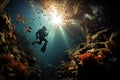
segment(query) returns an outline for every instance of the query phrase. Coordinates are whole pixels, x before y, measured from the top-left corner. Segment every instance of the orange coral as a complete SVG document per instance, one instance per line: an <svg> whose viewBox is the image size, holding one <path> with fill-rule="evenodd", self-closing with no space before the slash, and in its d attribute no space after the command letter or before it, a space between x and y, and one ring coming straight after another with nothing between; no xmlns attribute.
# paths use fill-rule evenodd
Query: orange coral
<svg viewBox="0 0 120 80"><path fill-rule="evenodd" d="M3 58L5 62L12 63L14 63L14 56L12 54L6 53L8 54L3 54Z"/></svg>
<svg viewBox="0 0 120 80"><path fill-rule="evenodd" d="M26 80L26 79L29 75L28 67L29 69L28 64L27 60L23 60L25 61L23 63L19 61L17 61L15 60L13 55L11 53L7 53L7 54L0 55L0 58L8 64L10 68L12 68L16 74L17 75L21 76L22 79Z"/></svg>
<svg viewBox="0 0 120 80"><path fill-rule="evenodd" d="M98 53L97 58L98 60L102 60L103 59L103 55L99 54Z"/></svg>
<svg viewBox="0 0 120 80"><path fill-rule="evenodd" d="M15 63L10 63L9 66L14 70L16 74L21 76L22 79L24 79L28 78L29 74L28 67L28 63L27 62L23 63L22 63L18 61L13 62Z"/></svg>
<svg viewBox="0 0 120 80"><path fill-rule="evenodd" d="M95 55L92 53L83 53L85 54L81 54L79 58L80 58L81 62L80 61L81 65L83 65L84 66L96 64L96 62Z"/></svg>
<svg viewBox="0 0 120 80"><path fill-rule="evenodd" d="M104 59L112 56L111 52L106 48L102 48L98 53L97 58L99 60L103 60Z"/></svg>
<svg viewBox="0 0 120 80"><path fill-rule="evenodd" d="M25 76L28 76L28 66L25 64L18 62L18 64L17 62L15 66L19 73L20 73Z"/></svg>
<svg viewBox="0 0 120 80"><path fill-rule="evenodd" d="M84 60L88 58L93 58L94 56L94 54L92 53L83 53L85 54L81 54L80 57L81 60Z"/></svg>

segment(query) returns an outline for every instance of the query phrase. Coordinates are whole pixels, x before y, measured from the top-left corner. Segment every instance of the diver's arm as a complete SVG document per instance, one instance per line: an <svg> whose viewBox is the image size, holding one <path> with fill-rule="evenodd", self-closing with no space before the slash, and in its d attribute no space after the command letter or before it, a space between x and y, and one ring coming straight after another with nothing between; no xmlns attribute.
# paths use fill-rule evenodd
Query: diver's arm
<svg viewBox="0 0 120 80"><path fill-rule="evenodd" d="M39 35L38 36L39 31L37 31L36 34L36 39L38 39Z"/></svg>
<svg viewBox="0 0 120 80"><path fill-rule="evenodd" d="M46 32L45 35L47 37L49 33Z"/></svg>

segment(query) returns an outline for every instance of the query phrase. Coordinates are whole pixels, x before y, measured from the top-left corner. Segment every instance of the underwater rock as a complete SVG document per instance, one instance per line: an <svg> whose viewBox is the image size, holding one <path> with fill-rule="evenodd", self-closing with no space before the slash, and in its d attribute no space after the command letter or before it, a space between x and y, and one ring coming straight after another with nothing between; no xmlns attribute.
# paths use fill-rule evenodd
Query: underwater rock
<svg viewBox="0 0 120 80"><path fill-rule="evenodd" d="M107 41L114 30L112 27L110 28L104 29L100 31L99 30L96 34L92 35L92 41L95 42L103 42Z"/></svg>
<svg viewBox="0 0 120 80"><path fill-rule="evenodd" d="M116 47L119 47L120 43L120 31L118 32L113 32L110 37L109 39L110 43Z"/></svg>
<svg viewBox="0 0 120 80"><path fill-rule="evenodd" d="M5 7L6 7L10 0L1 0L0 3L0 12L3 11Z"/></svg>
<svg viewBox="0 0 120 80"><path fill-rule="evenodd" d="M92 39L93 41L87 44L88 43L83 43L79 44L76 48L74 48L75 51L70 54L69 54L68 58L71 57L69 63L64 63L64 66L63 63L62 63L58 70L57 69L56 73L60 80L61 79L66 80L68 77L69 79L67 80L86 80L90 79L95 80L100 80L104 79L108 80L114 80L115 77L119 78L118 76L114 76L113 73L113 71L115 75L118 75L115 71L119 72L120 70L118 67L120 66L120 53L120 45L119 47L120 41L120 34L119 29L109 28L102 30L97 32L97 33L92 36ZM69 75L73 73L73 72L68 69L75 69L72 67L71 66L73 66L77 67L76 68L74 72L76 73L71 76L73 77L69 77ZM75 62L76 65L75 65L71 63L72 61ZM66 59L62 59L64 60ZM65 61L61 61L63 62ZM66 75L63 75L64 74Z"/></svg>
<svg viewBox="0 0 120 80"><path fill-rule="evenodd" d="M11 31L12 27L11 24L10 20L11 22L11 20L10 16L5 13L2 13L0 16L0 29L1 33L3 31Z"/></svg>
<svg viewBox="0 0 120 80"><path fill-rule="evenodd" d="M120 45L119 47L120 43L119 40L120 42L120 32L113 32L110 37L109 40L110 41L107 41L105 45L108 50L110 50L114 57L120 57L120 53L119 55L120 51Z"/></svg>
<svg viewBox="0 0 120 80"><path fill-rule="evenodd" d="M4 77L1 73L0 75L0 80L5 80L5 75Z"/></svg>
<svg viewBox="0 0 120 80"><path fill-rule="evenodd" d="M21 79L26 80L33 80L35 79L40 80L41 75L39 74L41 74L41 70L37 63L38 59L34 56L32 55L33 53L31 52L34 52L29 50L32 50L28 47L27 48L27 49L22 48L22 47L18 41L19 38L16 38L21 36L18 36L14 29L14 28L11 23L11 19L9 15L7 13L3 12L1 13L0 14L0 69L1 67L0 72L0 80L23 80ZM25 40L28 45L27 46L29 46L29 42L26 41L28 40ZM32 69L32 70L30 69L31 67ZM33 76L34 75L36 76Z"/></svg>

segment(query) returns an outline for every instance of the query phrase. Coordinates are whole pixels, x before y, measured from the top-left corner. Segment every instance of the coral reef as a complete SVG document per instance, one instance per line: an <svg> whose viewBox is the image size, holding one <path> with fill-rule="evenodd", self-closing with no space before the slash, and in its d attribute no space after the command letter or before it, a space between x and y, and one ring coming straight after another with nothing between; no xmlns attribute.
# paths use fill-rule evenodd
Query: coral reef
<svg viewBox="0 0 120 80"><path fill-rule="evenodd" d="M0 80L29 80L40 79L40 75L41 71L40 67L38 66L37 59L33 54L31 49L28 47L24 47L28 49L25 50L24 48L21 48L24 46L20 45L18 38L19 40L20 36L21 35L19 35L15 32L15 28L11 23L11 19L9 15L4 12L1 12L0 15ZM26 39L23 41L27 42L27 39Z"/></svg>
<svg viewBox="0 0 120 80"><path fill-rule="evenodd" d="M119 78L119 76L117 76L120 71L119 67L120 65L120 59L119 61L120 55L120 42L120 30L112 27L104 29L100 31L99 31L91 36L91 42L87 43L82 43L72 50L67 53L64 54L69 55L67 58L69 59L64 59L67 57L64 57L61 64L58 69L57 68L56 75L58 80L92 80L114 80L115 78Z"/></svg>

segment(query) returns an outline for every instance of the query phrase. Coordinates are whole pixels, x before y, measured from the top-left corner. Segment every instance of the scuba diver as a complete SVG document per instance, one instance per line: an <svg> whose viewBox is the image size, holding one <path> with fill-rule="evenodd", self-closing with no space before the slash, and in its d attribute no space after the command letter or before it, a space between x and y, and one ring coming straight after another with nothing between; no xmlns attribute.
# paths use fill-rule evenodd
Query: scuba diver
<svg viewBox="0 0 120 80"><path fill-rule="evenodd" d="M47 43L48 42L46 38L44 37L47 37L48 33L45 31L47 30L45 26L43 26L41 30L40 28L36 33L36 39L39 39L39 41L36 41L32 42L32 46L33 45L36 43L41 45L42 41L46 41L45 42L42 48L41 49L42 52L45 52Z"/></svg>

